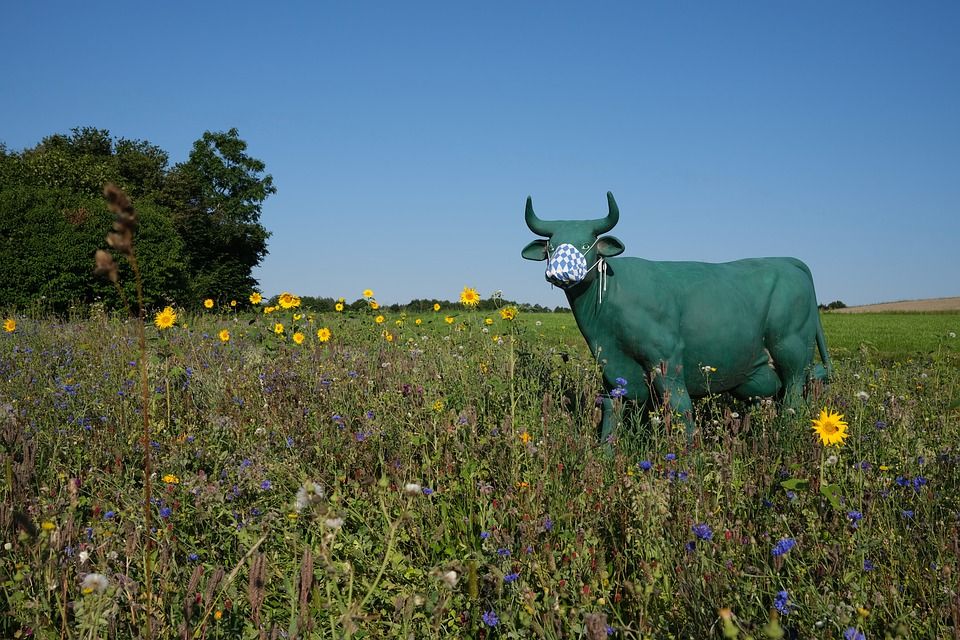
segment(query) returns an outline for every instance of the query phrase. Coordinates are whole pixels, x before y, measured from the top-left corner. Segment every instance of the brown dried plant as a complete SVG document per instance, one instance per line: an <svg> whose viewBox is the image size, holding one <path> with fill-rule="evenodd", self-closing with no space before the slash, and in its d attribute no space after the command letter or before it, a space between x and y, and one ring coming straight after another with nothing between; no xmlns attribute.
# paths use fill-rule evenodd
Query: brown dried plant
<svg viewBox="0 0 960 640"><path fill-rule="evenodd" d="M142 439L144 478L143 514L145 531L151 531L151 479L152 469L150 439L149 395L145 329L145 312L142 280L134 248L134 234L137 224L137 216L131 201L121 188L108 183L104 188L104 195L109 209L114 215L113 227L106 235L107 244L127 259L133 273L136 287L138 316L137 328L139 343L139 362L143 425ZM152 585L152 556L153 540L148 535L144 550L144 580L146 600L146 622L145 637L149 640L153 638L152 619L153 592ZM98 250L95 256L95 273L105 276L113 282L119 291L124 306L129 307L122 289L119 285L117 265L111 254L103 250Z"/></svg>

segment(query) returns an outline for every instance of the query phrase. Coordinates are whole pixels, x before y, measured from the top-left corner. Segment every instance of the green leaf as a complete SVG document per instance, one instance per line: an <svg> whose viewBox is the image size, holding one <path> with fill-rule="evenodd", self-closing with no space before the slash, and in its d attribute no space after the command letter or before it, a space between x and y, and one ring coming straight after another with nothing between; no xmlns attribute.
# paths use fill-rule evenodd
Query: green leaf
<svg viewBox="0 0 960 640"><path fill-rule="evenodd" d="M947 406L947 411L949 411L953 410L960 409L960 398L957 398Z"/></svg>
<svg viewBox="0 0 960 640"><path fill-rule="evenodd" d="M780 484L784 489L793 491L800 490L809 490L810 486L810 480L803 478L793 478L780 482Z"/></svg>
<svg viewBox="0 0 960 640"><path fill-rule="evenodd" d="M829 500L833 507L838 510L843 510L839 501L840 486L831 484L829 485L821 485L820 489L820 493Z"/></svg>

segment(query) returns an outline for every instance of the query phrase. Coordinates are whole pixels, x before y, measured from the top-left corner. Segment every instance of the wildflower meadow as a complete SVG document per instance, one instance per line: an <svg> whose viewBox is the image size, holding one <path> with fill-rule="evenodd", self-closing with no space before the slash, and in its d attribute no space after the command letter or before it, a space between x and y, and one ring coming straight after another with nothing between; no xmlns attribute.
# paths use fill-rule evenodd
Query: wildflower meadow
<svg viewBox="0 0 960 640"><path fill-rule="evenodd" d="M84 319L8 316L0 336L0 398L5 476L0 557L0 636L14 638L318 638L535 637L706 638L944 638L958 629L958 348L945 330L938 350L890 360L848 344L830 386L811 390L807 410L789 414L770 401L748 404L711 396L697 404L698 433L689 441L681 424L659 411L644 425L628 420L610 443L597 443L599 372L565 314L526 315L511 307L489 314L471 309L480 294L467 286L458 302L424 312L384 313L368 290L369 310L312 315L289 293L270 306L261 297L156 311L145 330L147 393L144 407L136 321L93 308ZM151 424L148 456L143 448L144 410ZM945 315L944 327L957 325L958 315Z"/></svg>
<svg viewBox="0 0 960 640"><path fill-rule="evenodd" d="M137 216L124 192L108 186L106 196L116 219L106 243L129 263L136 281L136 317L94 306L65 318L36 313L7 313L0 336L0 427L4 474L0 560L0 635L12 638L748 638L944 638L960 634L958 461L960 358L956 337L958 314L901 317L895 326L913 340L888 340L892 325L836 344L835 375L829 385L811 384L804 407L784 409L771 399L745 403L710 394L696 404L694 435L663 406L640 413L623 404L631 386L651 383L619 377L609 394L622 420L613 437L598 443L602 376L567 314L527 314L508 304L481 310L482 293L466 285L455 302L390 312L366 289L359 305L339 300L330 312L313 312L292 292L268 300L253 290L245 300L205 298L194 308L168 306L146 313L134 246ZM120 287L113 254L100 250L95 270ZM723 373L710 363L700 363L706 376Z"/></svg>

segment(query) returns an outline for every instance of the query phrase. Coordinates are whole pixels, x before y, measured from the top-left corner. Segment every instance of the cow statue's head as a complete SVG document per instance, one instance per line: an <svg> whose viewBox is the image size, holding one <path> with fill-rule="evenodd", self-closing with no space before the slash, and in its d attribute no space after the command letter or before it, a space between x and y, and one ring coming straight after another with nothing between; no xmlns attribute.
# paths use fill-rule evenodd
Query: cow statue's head
<svg viewBox="0 0 960 640"><path fill-rule="evenodd" d="M615 237L602 235L613 228L619 220L619 210L612 194L607 192L609 214L604 218L583 221L565 220L542 220L534 213L531 197L526 200L525 218L527 225L534 233L547 238L533 241L522 250L522 256L526 259L538 261L547 260L546 279L553 284L565 289L596 278L597 267L602 259L618 255L624 251L624 245Z"/></svg>

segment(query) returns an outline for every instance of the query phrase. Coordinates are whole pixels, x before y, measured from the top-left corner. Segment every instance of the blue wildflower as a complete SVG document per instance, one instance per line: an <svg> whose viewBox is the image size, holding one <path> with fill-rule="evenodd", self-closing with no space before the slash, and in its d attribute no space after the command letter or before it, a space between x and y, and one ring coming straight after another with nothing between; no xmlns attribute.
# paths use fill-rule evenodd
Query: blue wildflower
<svg viewBox="0 0 960 640"><path fill-rule="evenodd" d="M927 485L927 479L922 476L918 476L913 479L913 486L914 490L919 491L920 487Z"/></svg>
<svg viewBox="0 0 960 640"><path fill-rule="evenodd" d="M864 558L863 563L863 571L868 572L872 571L876 568L874 564L869 558Z"/></svg>
<svg viewBox="0 0 960 640"><path fill-rule="evenodd" d="M486 531L484 531L480 533L480 538L484 540L485 540L490 537L490 533Z"/></svg>
<svg viewBox="0 0 960 640"><path fill-rule="evenodd" d="M160 517L164 519L168 519L171 515L173 510L169 507L164 506L160 509L159 513Z"/></svg>
<svg viewBox="0 0 960 640"><path fill-rule="evenodd" d="M774 606L778 612L785 615L791 612L791 608L788 601L790 596L786 590L780 590L776 596L774 602Z"/></svg>
<svg viewBox="0 0 960 640"><path fill-rule="evenodd" d="M639 468L643 471L649 471L652 467L652 463L648 460L644 460L639 463Z"/></svg>
<svg viewBox="0 0 960 640"><path fill-rule="evenodd" d="M610 636L614 635L616 633L616 629L613 627L609 625L607 625L605 630L607 635Z"/></svg>
<svg viewBox="0 0 960 640"><path fill-rule="evenodd" d="M616 377L615 382L618 386L622 387L626 387L628 383L628 382L625 378L621 377Z"/></svg>
<svg viewBox="0 0 960 640"><path fill-rule="evenodd" d="M665 455L665 460L669 461L673 461L676 459L676 455L673 453L669 453Z"/></svg>
<svg viewBox="0 0 960 640"><path fill-rule="evenodd" d="M853 627L848 627L844 632L843 636L844 640L866 640L865 634L859 631Z"/></svg>
<svg viewBox="0 0 960 640"><path fill-rule="evenodd" d="M771 552L774 557L779 557L785 554L795 547L796 543L795 539L791 538L783 538L772 548Z"/></svg>
<svg viewBox="0 0 960 640"><path fill-rule="evenodd" d="M694 540L690 540L692 541L688 541L685 545L684 548L686 552L691 553L695 551L696 547L696 541Z"/></svg>
<svg viewBox="0 0 960 640"><path fill-rule="evenodd" d="M510 549L504 548L499 548L496 553L500 556L504 557L512 555Z"/></svg>
<svg viewBox="0 0 960 640"><path fill-rule="evenodd" d="M499 618L493 610L489 610L482 614L482 619L483 623L492 628L496 626L499 622Z"/></svg>
<svg viewBox="0 0 960 640"><path fill-rule="evenodd" d="M188 556L188 560L191 562L196 562L199 558L198 554L194 553L190 553Z"/></svg>
<svg viewBox="0 0 960 640"><path fill-rule="evenodd" d="M544 530L547 531L551 531L553 527L553 523L552 519L548 516L547 516L544 521L543 526Z"/></svg>
<svg viewBox="0 0 960 640"><path fill-rule="evenodd" d="M701 523L692 526L692 530L698 539L703 540L712 540L713 533L709 525L705 523Z"/></svg>
<svg viewBox="0 0 960 640"><path fill-rule="evenodd" d="M519 574L515 572L507 574L503 577L505 583L511 583L513 582L519 578Z"/></svg>
<svg viewBox="0 0 960 640"><path fill-rule="evenodd" d="M902 517L906 519L912 519L914 516L914 511L912 510L903 510L901 513Z"/></svg>
<svg viewBox="0 0 960 640"><path fill-rule="evenodd" d="M108 510L104 515L104 519L107 520L113 519L116 516L115 511L111 510Z"/></svg>
<svg viewBox="0 0 960 640"><path fill-rule="evenodd" d="M626 388L618 387L610 391L610 397L614 398L618 398L622 397L626 395Z"/></svg>
<svg viewBox="0 0 960 640"><path fill-rule="evenodd" d="M428 496L432 495L434 492L434 490L430 488L426 487L425 486L422 490L423 495Z"/></svg>
<svg viewBox="0 0 960 640"><path fill-rule="evenodd" d="M270 490L272 486L272 485L271 481L267 480L265 480L260 484L260 488L263 490Z"/></svg>
<svg viewBox="0 0 960 640"><path fill-rule="evenodd" d="M847 517L851 520L851 524L852 528L858 528L858 522L863 518L862 512L854 510L847 513Z"/></svg>

